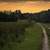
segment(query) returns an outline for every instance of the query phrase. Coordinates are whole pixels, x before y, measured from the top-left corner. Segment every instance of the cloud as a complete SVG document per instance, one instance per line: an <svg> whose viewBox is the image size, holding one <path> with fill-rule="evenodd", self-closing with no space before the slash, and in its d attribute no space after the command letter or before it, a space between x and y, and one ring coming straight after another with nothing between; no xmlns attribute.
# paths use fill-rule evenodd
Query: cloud
<svg viewBox="0 0 50 50"><path fill-rule="evenodd" d="M31 13L36 12L40 12L38 11L50 9L50 2L30 2L26 1L28 2L21 2L23 3L19 2L15 3L16 2L12 3L11 2L7 3L8 2L4 3L6 2L0 4L0 11L4 11L4 10L8 11L12 10L10 11L21 10L22 13L31 12Z"/></svg>

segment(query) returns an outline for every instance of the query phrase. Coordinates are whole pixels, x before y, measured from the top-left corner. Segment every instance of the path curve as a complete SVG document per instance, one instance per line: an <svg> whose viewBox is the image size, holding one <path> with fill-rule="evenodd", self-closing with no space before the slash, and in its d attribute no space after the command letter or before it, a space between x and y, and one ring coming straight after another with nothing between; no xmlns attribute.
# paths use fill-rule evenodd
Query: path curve
<svg viewBox="0 0 50 50"><path fill-rule="evenodd" d="M42 24L40 23L35 23L38 24L40 26L43 32L44 38L43 36L43 41L42 50L49 50L48 45L48 38L46 30Z"/></svg>

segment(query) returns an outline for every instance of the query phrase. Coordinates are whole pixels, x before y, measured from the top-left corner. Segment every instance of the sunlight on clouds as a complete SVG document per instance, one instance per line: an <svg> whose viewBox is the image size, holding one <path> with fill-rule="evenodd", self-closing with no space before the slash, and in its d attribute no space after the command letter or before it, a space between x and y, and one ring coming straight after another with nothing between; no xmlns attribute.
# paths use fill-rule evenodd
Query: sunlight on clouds
<svg viewBox="0 0 50 50"><path fill-rule="evenodd" d="M41 2L39 1L35 2L30 1L26 2L17 2L19 3L15 2L14 3L8 2L9 3L5 2L0 3L0 11L1 11L8 10L6 11L12 10L10 11L20 10L25 13L28 12L32 13L30 12L34 13L32 12L38 12L42 10L46 10L50 8L50 2Z"/></svg>

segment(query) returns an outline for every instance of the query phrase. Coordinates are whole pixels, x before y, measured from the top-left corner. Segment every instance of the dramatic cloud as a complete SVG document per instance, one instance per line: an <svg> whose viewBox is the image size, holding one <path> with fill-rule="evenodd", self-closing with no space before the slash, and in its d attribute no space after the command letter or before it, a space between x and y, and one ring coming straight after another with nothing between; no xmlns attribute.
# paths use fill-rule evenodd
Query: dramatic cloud
<svg viewBox="0 0 50 50"><path fill-rule="evenodd" d="M20 10L25 13L28 12L32 12L30 13L37 12L44 10L50 9L50 2L39 2L41 1L37 2L32 2L28 1L30 2L26 1L28 2L21 2L23 3L19 2L15 3L16 2L12 3L11 2L9 3L5 3L7 2L1 3L0 4L0 11L4 11L5 10L9 11L12 10L10 11Z"/></svg>

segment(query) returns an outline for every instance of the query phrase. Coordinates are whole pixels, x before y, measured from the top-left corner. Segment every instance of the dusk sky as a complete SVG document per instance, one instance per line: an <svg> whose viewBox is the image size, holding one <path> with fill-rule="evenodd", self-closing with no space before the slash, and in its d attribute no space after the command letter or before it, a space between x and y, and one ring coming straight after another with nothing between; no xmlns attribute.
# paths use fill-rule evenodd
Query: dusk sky
<svg viewBox="0 0 50 50"><path fill-rule="evenodd" d="M50 1L50 0L0 0L2 2L12 2L23 1Z"/></svg>
<svg viewBox="0 0 50 50"><path fill-rule="evenodd" d="M9 11L12 10L10 11L20 10L24 13L28 12L32 13L37 12L44 10L50 9L50 2L46 1L48 2L42 1L27 1L23 2L25 1L21 2L5 2L1 1L3 2L0 1L0 11L4 11L5 10Z"/></svg>

